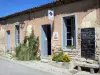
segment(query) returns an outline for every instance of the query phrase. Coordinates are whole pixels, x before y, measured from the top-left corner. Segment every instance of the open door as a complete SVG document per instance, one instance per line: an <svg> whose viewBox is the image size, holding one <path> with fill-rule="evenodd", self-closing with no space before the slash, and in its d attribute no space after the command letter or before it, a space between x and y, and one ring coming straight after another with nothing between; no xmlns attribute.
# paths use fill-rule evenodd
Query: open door
<svg viewBox="0 0 100 75"><path fill-rule="evenodd" d="M42 57L48 57L46 56L51 55L51 25L49 24L45 24L47 25L41 25L41 53Z"/></svg>

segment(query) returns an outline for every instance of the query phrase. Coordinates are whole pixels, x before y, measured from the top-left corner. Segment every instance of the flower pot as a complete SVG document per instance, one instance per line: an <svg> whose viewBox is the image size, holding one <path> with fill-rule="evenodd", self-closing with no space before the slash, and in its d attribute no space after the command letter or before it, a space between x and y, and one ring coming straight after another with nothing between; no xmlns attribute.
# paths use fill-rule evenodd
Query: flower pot
<svg viewBox="0 0 100 75"><path fill-rule="evenodd" d="M70 68L70 63L68 62L60 62L52 61L52 63L49 63L52 65L56 67L68 69Z"/></svg>
<svg viewBox="0 0 100 75"><path fill-rule="evenodd" d="M70 63L68 62L63 62L62 67L66 69L69 69L70 67Z"/></svg>

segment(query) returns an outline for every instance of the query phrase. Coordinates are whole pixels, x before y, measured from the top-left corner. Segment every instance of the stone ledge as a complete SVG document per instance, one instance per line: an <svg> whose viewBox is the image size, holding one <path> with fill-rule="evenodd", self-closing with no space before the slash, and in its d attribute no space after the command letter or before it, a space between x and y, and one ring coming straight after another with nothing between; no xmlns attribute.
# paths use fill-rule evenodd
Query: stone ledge
<svg viewBox="0 0 100 75"><path fill-rule="evenodd" d="M96 69L100 68L99 64L91 64L87 63L83 62L85 63L81 62L76 62L74 63L76 67L77 66L78 66L91 68L98 68Z"/></svg>

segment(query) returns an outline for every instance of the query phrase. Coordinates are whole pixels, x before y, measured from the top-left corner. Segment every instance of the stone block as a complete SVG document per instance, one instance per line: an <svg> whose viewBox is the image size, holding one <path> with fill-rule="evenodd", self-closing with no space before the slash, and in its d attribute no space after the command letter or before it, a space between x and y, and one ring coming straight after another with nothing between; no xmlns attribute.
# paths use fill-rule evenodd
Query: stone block
<svg viewBox="0 0 100 75"><path fill-rule="evenodd" d="M88 59L87 58L86 62L92 64L94 64L94 60Z"/></svg>
<svg viewBox="0 0 100 75"><path fill-rule="evenodd" d="M85 67L94 68L99 68L99 65L97 64L89 64L88 63L84 64Z"/></svg>
<svg viewBox="0 0 100 75"><path fill-rule="evenodd" d="M68 63L64 62L62 65L63 68L68 69L70 68L70 63Z"/></svg>
<svg viewBox="0 0 100 75"><path fill-rule="evenodd" d="M77 73L79 71L74 69L69 71L71 72L70 73L74 74L73 75Z"/></svg>
<svg viewBox="0 0 100 75"><path fill-rule="evenodd" d="M93 68L90 68L90 73L94 74L95 73Z"/></svg>
<svg viewBox="0 0 100 75"><path fill-rule="evenodd" d="M75 66L78 66L91 68L99 68L99 65L97 64L91 64L84 62L75 62Z"/></svg>
<svg viewBox="0 0 100 75"><path fill-rule="evenodd" d="M61 69L63 62L56 62L56 67L60 67Z"/></svg>
<svg viewBox="0 0 100 75"><path fill-rule="evenodd" d="M81 71L82 70L80 65L79 67L78 65L78 71Z"/></svg>
<svg viewBox="0 0 100 75"><path fill-rule="evenodd" d="M86 62L86 59L84 58L80 58L79 61L84 62Z"/></svg>
<svg viewBox="0 0 100 75"><path fill-rule="evenodd" d="M59 62L53 61L49 64L55 66L56 67L68 69L71 68L71 64L66 62Z"/></svg>

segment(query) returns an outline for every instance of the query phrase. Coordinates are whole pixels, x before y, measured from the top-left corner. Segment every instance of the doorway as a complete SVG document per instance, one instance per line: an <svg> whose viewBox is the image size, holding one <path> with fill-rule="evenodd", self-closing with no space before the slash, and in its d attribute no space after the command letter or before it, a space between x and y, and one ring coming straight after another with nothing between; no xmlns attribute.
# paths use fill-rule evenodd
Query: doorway
<svg viewBox="0 0 100 75"><path fill-rule="evenodd" d="M81 30L81 56L86 58L87 59L95 59L95 28L84 28L82 29Z"/></svg>
<svg viewBox="0 0 100 75"><path fill-rule="evenodd" d="M6 34L6 49L9 50L10 50L10 31L7 31Z"/></svg>
<svg viewBox="0 0 100 75"><path fill-rule="evenodd" d="M46 25L41 25L41 53L42 57L46 57L50 55L51 55L51 24L44 24Z"/></svg>

